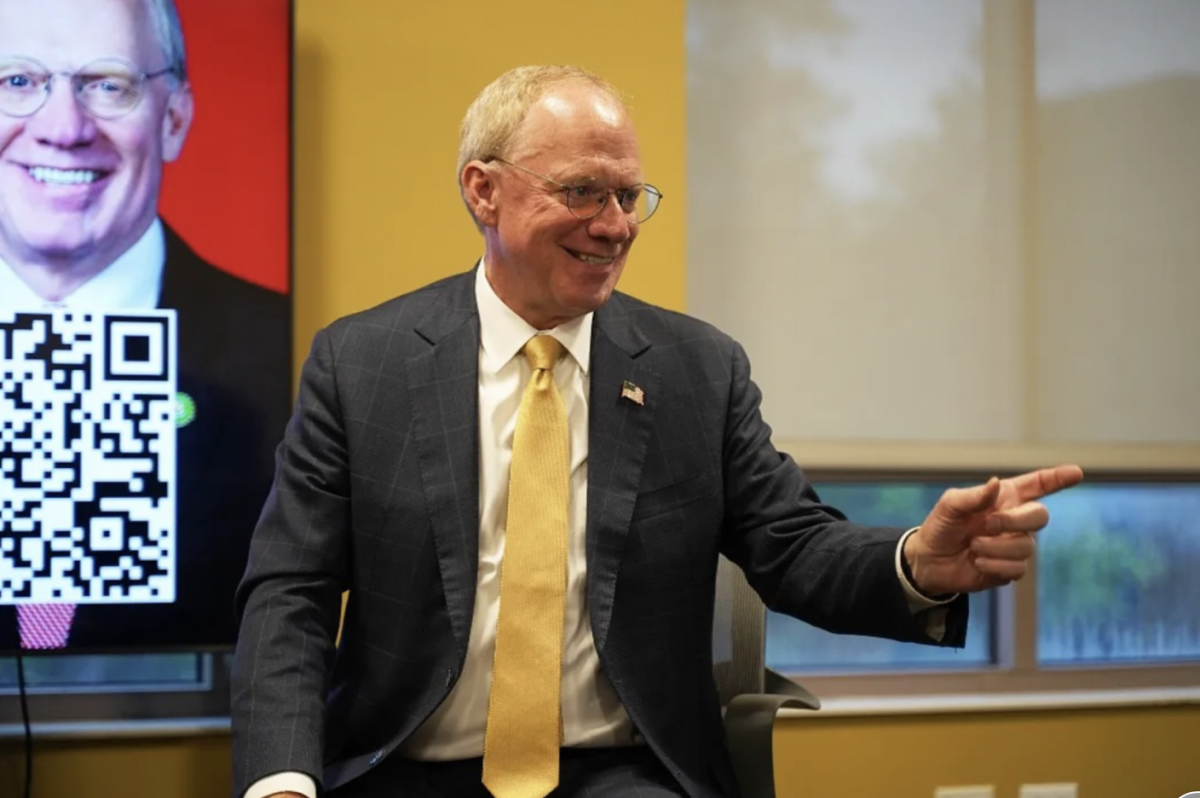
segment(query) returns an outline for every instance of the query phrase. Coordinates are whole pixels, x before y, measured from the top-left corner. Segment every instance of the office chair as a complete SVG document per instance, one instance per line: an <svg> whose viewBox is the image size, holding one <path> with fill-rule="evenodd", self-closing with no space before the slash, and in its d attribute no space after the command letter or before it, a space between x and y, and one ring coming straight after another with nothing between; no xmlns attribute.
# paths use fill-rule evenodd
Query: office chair
<svg viewBox="0 0 1200 798"><path fill-rule="evenodd" d="M773 764L773 727L778 710L785 707L819 709L820 701L806 689L765 667L765 607L738 567L721 556L718 568L714 617L714 676L725 715L725 726L729 749L742 798L776 798Z"/></svg>

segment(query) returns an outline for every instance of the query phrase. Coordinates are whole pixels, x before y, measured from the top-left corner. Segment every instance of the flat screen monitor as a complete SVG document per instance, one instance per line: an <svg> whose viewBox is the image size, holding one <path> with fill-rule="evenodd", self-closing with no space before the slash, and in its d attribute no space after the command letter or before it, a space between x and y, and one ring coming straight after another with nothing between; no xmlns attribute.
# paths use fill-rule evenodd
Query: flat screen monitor
<svg viewBox="0 0 1200 798"><path fill-rule="evenodd" d="M246 563L249 540L273 479L273 455L291 411L291 174L292 11L290 0L41 0L0 4L0 651L79 652L221 648L236 641L233 595Z"/></svg>

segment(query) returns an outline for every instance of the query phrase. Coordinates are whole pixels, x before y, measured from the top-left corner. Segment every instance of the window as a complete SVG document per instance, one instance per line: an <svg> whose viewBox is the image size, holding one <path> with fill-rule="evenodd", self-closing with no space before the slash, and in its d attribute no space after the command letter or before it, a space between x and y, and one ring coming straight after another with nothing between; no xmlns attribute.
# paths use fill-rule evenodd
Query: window
<svg viewBox="0 0 1200 798"><path fill-rule="evenodd" d="M1046 501L1053 518L1053 529L1043 538L1038 567L1038 662L1045 665L1200 660L1200 580L1200 488L1198 484L1119 483L1086 485Z"/></svg>
<svg viewBox="0 0 1200 798"><path fill-rule="evenodd" d="M859 521L905 526L919 523L945 487L1055 463L1078 462L1088 474L1088 485L1048 500L1053 523L1043 536L1033 577L974 601L968 649L954 652L834 636L777 616L768 620L768 662L825 696L1200 686L1200 512L1200 316L1194 309L1200 290L1200 163L1194 147L1200 133L1200 4L1163 0L1132 3L1115 0L824 0L733 4L717 0L688 0L688 307L745 344L777 444L810 472L823 498Z"/></svg>
<svg viewBox="0 0 1200 798"><path fill-rule="evenodd" d="M967 647L961 650L932 647L859 636L833 634L784 615L769 613L767 624L767 665L779 672L797 674L845 671L872 671L913 668L926 669L953 669L976 668L993 664L996 658L993 636L995 608L993 594L985 592L972 604ZM922 520L949 484L925 482L876 482L832 482L816 485L822 500L840 509L853 521L867 525L912 527Z"/></svg>
<svg viewBox="0 0 1200 798"><path fill-rule="evenodd" d="M182 653L112 654L107 655L27 655L24 660L30 718L38 735L59 730L76 731L98 726L105 729L116 722L130 729L141 723L159 730L189 731L221 729L228 727L229 701L229 653ZM20 735L22 719L19 703L14 697L17 690L16 658L0 658L0 735Z"/></svg>
<svg viewBox="0 0 1200 798"><path fill-rule="evenodd" d="M174 654L140 655L127 654L123 655L81 655L25 656L26 685L29 690L64 690L127 689L140 686L171 686L194 689L202 684L205 667L204 658L195 654ZM0 659L0 690L9 691L18 689L18 676L15 658Z"/></svg>
<svg viewBox="0 0 1200 798"><path fill-rule="evenodd" d="M1011 462L1040 463L1052 447L1091 468L1200 470L1200 357L1200 320L1193 299L1200 294L1200 161L1194 154L1200 120L1200 5L1167 0L1140 2L1019 2L1015 0L827 0L744 3L692 0L688 5L688 308L744 343L763 391L763 408L780 441L796 444L808 469L1005 467L973 456L988 447Z"/></svg>
<svg viewBox="0 0 1200 798"><path fill-rule="evenodd" d="M1123 481L1096 481L1046 499L1052 522L1041 534L1036 569L1037 664L1045 666L1063 666L1200 662L1200 588L1194 576L1200 569L1200 482L1154 483ZM833 635L786 616L768 615L767 663L777 671L799 675L858 672L946 671L1003 666L1001 651L1016 647L1013 624L998 624L997 592L989 592L973 598L967 648L958 651L851 636ZM973 481L829 481L816 485L823 500L843 510L852 520L869 525L916 525L947 488Z"/></svg>

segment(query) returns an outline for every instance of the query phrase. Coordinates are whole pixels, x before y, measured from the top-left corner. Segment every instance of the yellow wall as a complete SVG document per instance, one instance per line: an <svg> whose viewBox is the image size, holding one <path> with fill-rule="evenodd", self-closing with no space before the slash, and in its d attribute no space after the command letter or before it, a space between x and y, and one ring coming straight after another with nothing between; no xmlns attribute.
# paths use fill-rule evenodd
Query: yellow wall
<svg viewBox="0 0 1200 798"><path fill-rule="evenodd" d="M680 309L684 295L684 0L617 0L583 5L540 1L414 3L407 0L298 0L296 112L296 336L298 365L315 330L328 321L471 265L482 245L457 198L454 180L456 126L467 103L486 82L507 67L530 62L573 62L594 69L628 90L641 135L646 175L665 191L668 201L635 248L621 288L658 303ZM1200 707L787 722L777 736L781 795L824 798L878 795L928 798L939 783L997 783L999 798L1015 798L1021 780L1079 780L1083 798L1173 797L1200 786L1200 766L1192 754L1200 737ZM219 736L199 739L42 742L38 746L35 796L45 798L86 795L90 798L205 798L227 794L229 778L228 740ZM17 796L21 770L20 742L0 744L0 796Z"/></svg>
<svg viewBox="0 0 1200 798"><path fill-rule="evenodd" d="M932 798L937 786L994 784L997 798L1017 798L1020 783L1077 782L1080 798L1177 798L1190 790L1200 790L1200 706L1180 707L905 716L878 718L832 718L783 721L776 733L777 791L781 797L798 796L802 798Z"/></svg>
<svg viewBox="0 0 1200 798"><path fill-rule="evenodd" d="M229 795L231 776L228 735L198 738L96 741L92 740L64 741L43 740L35 742L34 798L225 798ZM0 744L0 798L19 798L23 793L23 750L19 740Z"/></svg>

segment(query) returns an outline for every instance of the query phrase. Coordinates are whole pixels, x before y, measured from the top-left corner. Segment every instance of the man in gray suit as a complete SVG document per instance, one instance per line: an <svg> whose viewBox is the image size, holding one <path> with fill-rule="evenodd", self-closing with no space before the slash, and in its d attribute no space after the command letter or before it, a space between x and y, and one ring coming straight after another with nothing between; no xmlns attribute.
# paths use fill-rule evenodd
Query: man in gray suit
<svg viewBox="0 0 1200 798"><path fill-rule="evenodd" d="M233 675L235 796L315 795L319 785L337 796L736 796L711 669L714 575L721 552L740 565L768 605L830 630L955 647L964 643L968 593L1021 578L1047 515L1038 498L1083 479L1078 467L1063 466L947 493L916 530L859 528L819 500L795 462L773 449L743 349L711 326L613 291L632 243L657 208L661 193L643 181L635 131L615 89L593 75L568 67L526 67L502 75L475 100L463 122L459 169L462 196L485 239L479 267L334 323L318 334L303 372L297 409L278 454L276 483L255 535L239 599L243 619ZM563 484L546 479L543 493L563 492L561 535L546 535L536 545L565 548L561 606L553 604L555 677L525 688L520 701L533 717L551 696L554 740L548 780L542 750L518 748L515 778L499 779L502 743L527 731L499 718L501 650L518 604L500 600L523 575L500 569L526 542L512 521L526 400L548 374L564 419ZM350 591L340 643L335 648L341 592ZM542 645L518 617L522 649ZM562 352L558 360L527 354L532 349Z"/></svg>

